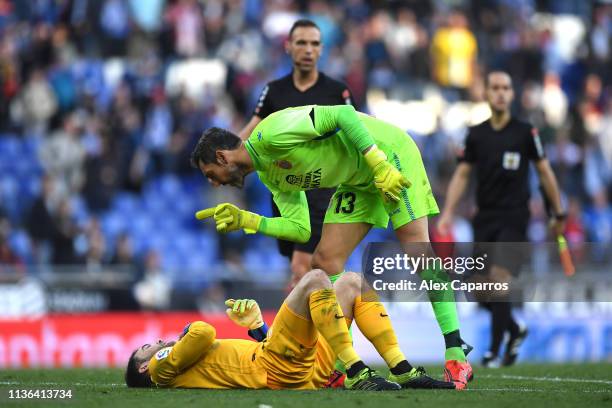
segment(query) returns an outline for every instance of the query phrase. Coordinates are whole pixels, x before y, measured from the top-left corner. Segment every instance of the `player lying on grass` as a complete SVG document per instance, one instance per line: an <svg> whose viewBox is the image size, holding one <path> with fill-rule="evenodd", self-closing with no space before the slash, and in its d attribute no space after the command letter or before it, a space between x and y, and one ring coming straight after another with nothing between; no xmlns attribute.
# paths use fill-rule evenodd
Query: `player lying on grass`
<svg viewBox="0 0 612 408"><path fill-rule="evenodd" d="M428 217L439 213L416 143L403 131L387 123L356 111L349 105L333 106L307 106L282 110L267 117L259 123L245 142L231 132L217 128L208 129L202 136L192 154L192 165L197 166L214 186L224 185L243 186L245 176L255 171L272 194L282 216L270 218L242 210L228 202L196 213L199 219L214 217L217 231L224 233L241 229L248 233L259 232L273 237L296 242L306 242L310 237L309 212L304 190L337 187L325 216L321 240L314 253L312 267L326 271L333 282L342 272L347 259L372 226L386 228L390 218L400 243L406 252L415 256L432 254L428 231ZM472 370L464 355L453 291L449 290L431 290L429 294L435 315L445 339L446 379L464 387L472 376ZM427 269L419 271L421 278L434 281L448 279L444 270Z"/></svg>
<svg viewBox="0 0 612 408"><path fill-rule="evenodd" d="M304 277L286 298L266 336L262 317L256 302L227 302L234 307L227 314L242 326L247 326L254 337L264 339L260 342L237 339L217 339L214 327L204 322L191 323L177 343L158 342L144 345L133 352L128 362L125 378L128 387L148 387L153 386L179 388L317 389L323 387L332 371L337 357L345 365L347 373L345 388L352 390L394 390L406 388L456 389L453 383L436 380L426 375L422 368L415 368L410 365L401 351L389 318L382 304L375 300L373 291L361 297L362 282L360 274L346 273L332 285L325 272L314 269ZM347 327L354 319L364 335L373 345L392 370L388 379L384 379L364 364L353 348Z"/></svg>

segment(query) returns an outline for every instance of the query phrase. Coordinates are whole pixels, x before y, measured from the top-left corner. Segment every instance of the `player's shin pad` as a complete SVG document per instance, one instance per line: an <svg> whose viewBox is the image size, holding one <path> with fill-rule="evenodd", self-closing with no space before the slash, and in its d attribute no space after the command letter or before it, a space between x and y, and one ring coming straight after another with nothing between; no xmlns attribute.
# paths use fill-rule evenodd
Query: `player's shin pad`
<svg viewBox="0 0 612 408"><path fill-rule="evenodd" d="M354 319L363 335L373 344L379 354L385 361L390 368L394 367L400 362L406 360L405 356L400 350L396 334L392 326L391 321L382 303L375 301L363 301L362 296L358 296L355 300L354 311ZM370 293L365 295L366 299L374 298L375 294Z"/></svg>
<svg viewBox="0 0 612 408"><path fill-rule="evenodd" d="M317 330L327 342L344 366L348 368L353 364L361 360L353 348L351 339L349 335L345 318L339 305L338 305L335 293L333 289L321 289L311 293L309 299L310 312L312 320Z"/></svg>

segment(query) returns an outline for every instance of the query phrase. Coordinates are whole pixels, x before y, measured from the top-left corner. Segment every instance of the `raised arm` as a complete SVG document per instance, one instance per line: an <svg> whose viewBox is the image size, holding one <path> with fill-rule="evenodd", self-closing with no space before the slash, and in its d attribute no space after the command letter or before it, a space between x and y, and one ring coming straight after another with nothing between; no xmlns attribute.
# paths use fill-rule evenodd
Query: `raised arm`
<svg viewBox="0 0 612 408"><path fill-rule="evenodd" d="M241 209L230 203L224 203L196 212L196 218L202 220L212 217L216 224L217 232L225 233L242 229L248 234L259 232L269 236L285 240L301 243L307 242L310 238L311 233L309 212L306 197L304 191L280 192L271 189L274 200L280 211L282 217L266 217Z"/></svg>
<svg viewBox="0 0 612 408"><path fill-rule="evenodd" d="M273 198L280 211L281 217L263 217L262 221L259 228L259 232L269 236L289 241L300 243L304 243L308 241L311 235L310 220L308 205L305 194L302 190L298 192L273 192Z"/></svg>
<svg viewBox="0 0 612 408"><path fill-rule="evenodd" d="M316 130L320 135L325 135L338 130L343 130L343 134L352 142L363 155L375 144L374 140L358 116L356 111L352 105L338 105L336 106L314 106L310 114Z"/></svg>

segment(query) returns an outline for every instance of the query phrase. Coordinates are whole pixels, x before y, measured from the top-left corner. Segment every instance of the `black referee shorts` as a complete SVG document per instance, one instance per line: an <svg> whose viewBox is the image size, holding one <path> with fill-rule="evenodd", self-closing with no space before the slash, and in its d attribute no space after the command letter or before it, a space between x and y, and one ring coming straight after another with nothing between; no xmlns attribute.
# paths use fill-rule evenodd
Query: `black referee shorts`
<svg viewBox="0 0 612 408"><path fill-rule="evenodd" d="M279 251L282 255L291 259L294 250L305 252L312 255L321 239L322 230L324 217L330 201L336 189L318 189L307 191L306 194L310 213L311 237L309 241L305 243L296 243L284 240L277 240ZM280 211L272 199L272 211L274 217L281 217Z"/></svg>
<svg viewBox="0 0 612 408"><path fill-rule="evenodd" d="M512 245L508 243L527 242L527 230L529 219L529 211L520 209L522 210L488 212L480 211L475 217L473 222L475 249L475 255L480 256L486 252L489 260L487 265L497 265L509 270L515 277L519 274L521 266L527 259L527 245Z"/></svg>

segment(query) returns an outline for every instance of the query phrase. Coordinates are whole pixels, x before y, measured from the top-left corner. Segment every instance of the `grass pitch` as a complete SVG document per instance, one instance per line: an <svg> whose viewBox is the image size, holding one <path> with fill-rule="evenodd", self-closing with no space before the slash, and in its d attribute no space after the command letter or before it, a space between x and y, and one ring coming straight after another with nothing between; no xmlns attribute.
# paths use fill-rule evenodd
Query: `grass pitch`
<svg viewBox="0 0 612 408"><path fill-rule="evenodd" d="M0 370L0 406L39 406L118 407L181 407L194 406L207 408L228 407L280 408L325 407L347 408L352 407L462 407L506 407L519 408L542 407L550 408L571 407L612 407L612 364L576 364L572 365L520 365L506 369L484 369L476 367L475 378L467 391L448 391L404 390L397 392L364 392L333 390L307 391L231 390L199 390L129 389L123 384L122 369L108 369ZM63 389L72 391L72 399L10 399L9 390L36 390ZM441 367L429 367L429 372L439 377L441 373Z"/></svg>

